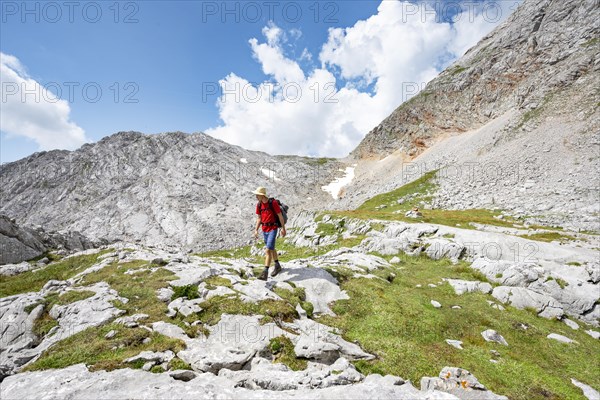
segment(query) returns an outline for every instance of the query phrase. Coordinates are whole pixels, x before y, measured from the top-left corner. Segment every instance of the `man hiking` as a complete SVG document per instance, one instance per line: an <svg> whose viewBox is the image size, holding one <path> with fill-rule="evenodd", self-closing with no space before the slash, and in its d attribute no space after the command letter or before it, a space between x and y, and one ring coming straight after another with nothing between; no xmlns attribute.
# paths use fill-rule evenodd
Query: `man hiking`
<svg viewBox="0 0 600 400"><path fill-rule="evenodd" d="M262 224L263 237L267 248L265 258L265 267L258 279L266 281L268 277L268 271L272 260L275 266L271 276L276 276L282 269L278 259L278 254L275 248L275 244L278 231L278 225L276 221L279 220L281 227L281 235L283 238L286 234L285 222L278 201L268 199L266 188L262 187L258 187L254 193L258 201L256 208L257 219L254 234L258 239L259 228Z"/></svg>

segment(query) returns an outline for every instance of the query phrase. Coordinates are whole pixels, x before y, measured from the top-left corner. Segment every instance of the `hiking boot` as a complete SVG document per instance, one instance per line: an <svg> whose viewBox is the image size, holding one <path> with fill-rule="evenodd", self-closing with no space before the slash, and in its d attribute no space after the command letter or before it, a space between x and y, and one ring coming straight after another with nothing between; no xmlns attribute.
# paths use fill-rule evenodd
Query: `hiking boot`
<svg viewBox="0 0 600 400"><path fill-rule="evenodd" d="M271 275L271 277L274 277L279 274L280 271L281 273L282 268L280 264L278 263L276 263L274 267L274 269Z"/></svg>
<svg viewBox="0 0 600 400"><path fill-rule="evenodd" d="M268 277L268 267L266 267L262 272L257 279L265 281L267 281Z"/></svg>

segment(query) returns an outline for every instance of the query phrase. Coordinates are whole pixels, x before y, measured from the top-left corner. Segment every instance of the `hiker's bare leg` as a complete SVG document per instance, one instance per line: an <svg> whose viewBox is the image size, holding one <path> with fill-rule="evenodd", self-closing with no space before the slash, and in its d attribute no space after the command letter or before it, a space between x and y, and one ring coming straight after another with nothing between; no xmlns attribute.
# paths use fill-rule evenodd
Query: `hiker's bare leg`
<svg viewBox="0 0 600 400"><path fill-rule="evenodd" d="M265 265L266 267L270 266L272 259L272 255L271 250L267 249L266 251L265 260Z"/></svg>
<svg viewBox="0 0 600 400"><path fill-rule="evenodd" d="M275 249L273 250L272 251L272 257L274 261L278 261L278 254L276 249Z"/></svg>

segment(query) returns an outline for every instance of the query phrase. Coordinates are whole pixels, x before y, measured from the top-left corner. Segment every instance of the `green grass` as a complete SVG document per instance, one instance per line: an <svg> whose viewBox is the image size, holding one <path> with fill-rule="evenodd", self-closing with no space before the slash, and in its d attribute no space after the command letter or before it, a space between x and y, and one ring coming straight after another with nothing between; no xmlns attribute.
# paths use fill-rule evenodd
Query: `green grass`
<svg viewBox="0 0 600 400"><path fill-rule="evenodd" d="M222 286L227 287L231 289L233 289L233 285L229 279L217 276L212 276L210 277L205 279L204 281L207 285L207 289L212 290L216 289L217 286Z"/></svg>
<svg viewBox="0 0 600 400"><path fill-rule="evenodd" d="M275 288L273 291L283 299L291 304L294 308L298 305L307 312L308 318L312 317L314 309L312 303L306 301L305 289L301 287L294 287L292 291L286 289L280 288Z"/></svg>
<svg viewBox="0 0 600 400"><path fill-rule="evenodd" d="M571 241L577 239L570 235L565 234L558 232L541 232L539 233L535 233L527 235L522 235L520 236L532 240L546 242L550 242L554 241L565 242Z"/></svg>
<svg viewBox="0 0 600 400"><path fill-rule="evenodd" d="M0 298L22 293L39 291L49 280L65 280L70 278L95 264L99 256L111 250L104 250L98 253L89 255L84 255L67 258L61 261L33 271L29 271L13 276L0 276Z"/></svg>
<svg viewBox="0 0 600 400"><path fill-rule="evenodd" d="M592 39L591 39L582 44L581 47L593 47L598 45L600 41L600 39L598 38L594 38Z"/></svg>
<svg viewBox="0 0 600 400"><path fill-rule="evenodd" d="M457 65L453 67L449 69L448 68L448 73L452 75L453 76L458 74L468 69L468 67L465 67Z"/></svg>
<svg viewBox="0 0 600 400"><path fill-rule="evenodd" d="M332 250L342 247L353 247L359 244L367 236L363 235L356 235L356 237L347 239L339 238L336 243L329 245L322 245L314 247L296 247L285 241L278 242L276 248L279 250L284 250L286 253L280 256L279 258L282 263L296 259L322 255ZM262 263L262 256L257 259Z"/></svg>
<svg viewBox="0 0 600 400"><path fill-rule="evenodd" d="M54 262L59 261L62 257L59 255L55 253L48 251L40 255L29 260L26 260L30 263L36 263L44 258L49 258L50 262Z"/></svg>
<svg viewBox="0 0 600 400"><path fill-rule="evenodd" d="M294 350L294 346L289 338L281 335L270 340L269 349L273 353L275 363L281 363L287 366L292 370L297 371L307 369L307 360L303 359L297 358Z"/></svg>
<svg viewBox="0 0 600 400"><path fill-rule="evenodd" d="M23 371L33 371L54 368L64 368L79 363L84 363L89 366L92 371L103 369L108 371L127 367L140 368L144 363L132 364L123 363L124 359L134 356L145 350L154 351L162 351L171 350L175 353L185 348L184 342L155 333L151 333L143 328L129 328L116 324L107 324L100 327L91 327L55 344L45 351L38 360L26 367ZM111 339L103 338L110 330L116 330L117 334ZM142 341L147 338L151 338L150 342L145 345Z"/></svg>
<svg viewBox="0 0 600 400"><path fill-rule="evenodd" d="M78 301L86 299L95 295L95 292L87 290L69 290L71 291L65 292L61 295L57 293L53 293L47 296L46 297L46 304L49 309L51 309L53 305L64 305L72 303Z"/></svg>
<svg viewBox="0 0 600 400"><path fill-rule="evenodd" d="M169 362L169 368L173 370L192 370L191 366L187 363L180 359L176 357Z"/></svg>
<svg viewBox="0 0 600 400"><path fill-rule="evenodd" d="M196 285L184 285L186 286L182 286L174 287L172 288L174 292L171 298L172 301L176 299L181 297L185 297L190 300L195 299L199 297L198 290L198 286Z"/></svg>
<svg viewBox="0 0 600 400"><path fill-rule="evenodd" d="M430 171L418 179L392 191L378 195L366 201L355 210L333 211L328 213L335 217L343 217L356 218L364 220L377 220L415 222L415 219L405 217L404 213L416 206L422 201L428 202L432 198L431 194L437 189L434 180L437 171ZM501 212L484 209L458 210L450 210L434 209L432 210L421 210L423 217L418 219L418 222L432 223L455 227L459 226L465 229L475 229L471 223L508 227L512 227L515 221L506 218L502 220L496 218ZM405 200L403 204L397 204L397 200L408 196L415 196L409 200ZM383 205L387 205L386 209L377 209Z"/></svg>
<svg viewBox="0 0 600 400"><path fill-rule="evenodd" d="M284 238L278 238L276 244L276 249L285 251L285 254L282 254L278 257L282 264L288 261L320 255L340 247L353 247L359 244L366 236L364 235L356 235L356 237L345 239L339 237L336 243L329 245L322 245L314 247L297 247L292 245ZM228 250L221 250L212 252L197 254L203 257L225 257L229 259L235 259L233 258L243 259L249 262L262 265L264 261L264 255L251 256L251 245ZM221 262L221 260L216 261Z"/></svg>
<svg viewBox="0 0 600 400"><path fill-rule="evenodd" d="M317 224L317 228L315 232L316 233L325 236L336 235L340 233L340 229L335 225L331 223L326 223L320 222Z"/></svg>
<svg viewBox="0 0 600 400"><path fill-rule="evenodd" d="M237 248L231 249L227 249L215 250L199 253L193 254L200 257L209 258L241 258L249 255L250 250L252 246L244 246Z"/></svg>
<svg viewBox="0 0 600 400"><path fill-rule="evenodd" d="M448 260L434 261L424 257L405 257L401 265L404 269L395 270L397 277L392 283L371 279L346 279L340 285L351 297L337 302L332 306L338 317L323 316L318 321L341 329L345 338L350 341L356 341L367 351L377 355L377 359L371 362L360 361L355 363L362 373L394 374L418 383L423 376L437 376L444 366L457 366L469 370L489 389L513 399L541 399L545 398L568 399L583 398L580 390L571 384L570 377L600 389L597 372L600 367L600 358L589 356L600 352L600 343L581 331L574 331L561 322L537 317L535 313L508 307L503 311L491 308L486 302L491 296L478 293L457 295L447 283L434 288L427 287L428 282L437 284L442 278L479 279L465 263L454 266ZM485 342L480 333L487 329L495 329L507 339L508 347ZM555 332L578 341L578 345L569 346L547 339L547 334ZM445 339L455 339L463 341L464 350L458 350L445 343ZM492 348L500 352L500 364L490 363ZM429 302L433 299L443 304L441 309L434 309ZM525 331L514 328L520 322L531 327ZM454 305L461 305L461 309L450 309Z"/></svg>
<svg viewBox="0 0 600 400"><path fill-rule="evenodd" d="M568 262L567 265L574 266L582 266L582 264L578 262Z"/></svg>
<svg viewBox="0 0 600 400"><path fill-rule="evenodd" d="M269 299L254 303L249 303L243 302L238 296L215 296L198 305L203 309L195 319L202 321L204 324L213 325L220 321L222 314L255 315L262 315L270 317L274 321L282 321L291 322L299 317L293 305L286 301Z"/></svg>
<svg viewBox="0 0 600 400"><path fill-rule="evenodd" d="M552 100L554 95L551 93L546 94L540 105L536 108L528 111L523 114L519 123L516 128L519 129L528 122L533 120L537 120L542 113L545 108L548 104Z"/></svg>
<svg viewBox="0 0 600 400"><path fill-rule="evenodd" d="M419 222L437 224L474 230L476 229L471 222L480 224L507 227L512 227L514 222L505 220L498 220L495 216L499 215L499 211L493 211L485 209L455 210L444 210L440 209L428 210L421 210L423 217L416 220L409 218L405 218L404 213L398 214L391 213L403 207L401 206L395 208L375 211L356 209L358 210L336 211L331 213L336 216L354 218L365 220L375 219L388 221Z"/></svg>
<svg viewBox="0 0 600 400"><path fill-rule="evenodd" d="M388 205L388 207L394 207L397 200L408 195L417 195L417 198L411 202L428 199L426 193L436 190L436 186L433 181L438 170L434 170L427 173L421 177L392 191L378 195L364 202L357 210L368 211L372 210L375 211L377 206ZM398 209L411 209L413 205L407 205L405 200L405 204L399 205Z"/></svg>

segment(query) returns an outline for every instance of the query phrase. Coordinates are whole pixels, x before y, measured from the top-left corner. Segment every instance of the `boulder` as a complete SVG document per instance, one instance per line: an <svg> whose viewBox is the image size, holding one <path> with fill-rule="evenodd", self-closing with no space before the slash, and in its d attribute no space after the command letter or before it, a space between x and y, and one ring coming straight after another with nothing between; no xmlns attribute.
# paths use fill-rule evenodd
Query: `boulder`
<svg viewBox="0 0 600 400"><path fill-rule="evenodd" d="M492 292L492 287L489 283L485 282L475 281L470 281L454 279L445 279L452 287L457 295L461 295L465 293L469 293L478 291L486 294Z"/></svg>
<svg viewBox="0 0 600 400"><path fill-rule="evenodd" d="M431 391L435 390L445 392L456 396L462 400L508 400L508 397L497 395L490 391L483 385L468 371L464 369L452 367L444 367L437 378L423 377L421 380L421 391Z"/></svg>
<svg viewBox="0 0 600 400"><path fill-rule="evenodd" d="M600 392L599 392L590 386L571 378L571 380L572 384L578 387L582 390L584 396L589 400L595 400L600 399Z"/></svg>
<svg viewBox="0 0 600 400"><path fill-rule="evenodd" d="M508 347L508 343L497 331L490 329L487 330L480 333L484 339L489 342L495 342L501 344Z"/></svg>
<svg viewBox="0 0 600 400"><path fill-rule="evenodd" d="M577 342L565 336L559 334L553 333L550 334L546 337L563 343L569 343L567 344L573 343L577 343Z"/></svg>
<svg viewBox="0 0 600 400"><path fill-rule="evenodd" d="M502 286L499 286L493 289L492 296L503 303L508 304L520 309L529 308L534 308L539 316L550 319L560 318L565 314L561 304L552 297L534 292L526 288Z"/></svg>

